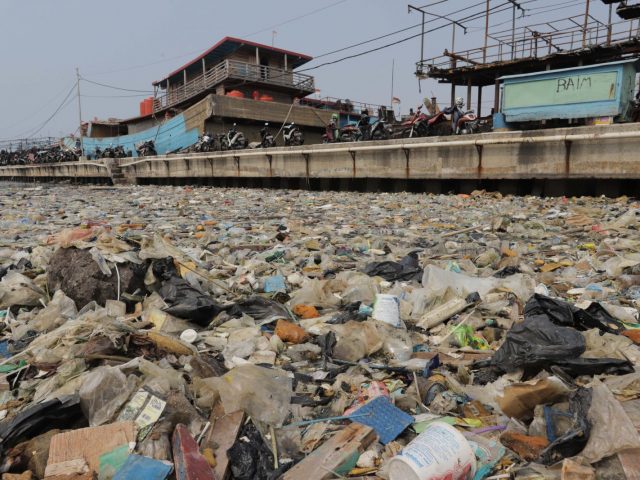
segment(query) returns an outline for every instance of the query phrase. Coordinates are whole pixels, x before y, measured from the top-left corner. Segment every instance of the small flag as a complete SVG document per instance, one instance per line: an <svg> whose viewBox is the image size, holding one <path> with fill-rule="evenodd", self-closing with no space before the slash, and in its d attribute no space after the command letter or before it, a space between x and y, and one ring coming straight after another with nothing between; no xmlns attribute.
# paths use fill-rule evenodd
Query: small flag
<svg viewBox="0 0 640 480"><path fill-rule="evenodd" d="M401 100L397 97L392 97L392 104L400 104L401 102Z"/></svg>

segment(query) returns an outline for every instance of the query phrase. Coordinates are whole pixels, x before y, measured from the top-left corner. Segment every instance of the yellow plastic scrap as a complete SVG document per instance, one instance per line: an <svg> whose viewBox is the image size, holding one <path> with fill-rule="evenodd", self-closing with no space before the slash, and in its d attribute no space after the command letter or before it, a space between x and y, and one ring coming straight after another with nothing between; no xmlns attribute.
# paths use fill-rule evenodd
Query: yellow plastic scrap
<svg viewBox="0 0 640 480"><path fill-rule="evenodd" d="M194 262L190 261L191 262L181 263L177 263L176 261L176 266L180 275L180 276L184 278L188 272L196 270L197 266Z"/></svg>
<svg viewBox="0 0 640 480"><path fill-rule="evenodd" d="M540 269L542 273L543 272L552 272L564 266L560 263L554 262L555 263L550 263L542 265Z"/></svg>

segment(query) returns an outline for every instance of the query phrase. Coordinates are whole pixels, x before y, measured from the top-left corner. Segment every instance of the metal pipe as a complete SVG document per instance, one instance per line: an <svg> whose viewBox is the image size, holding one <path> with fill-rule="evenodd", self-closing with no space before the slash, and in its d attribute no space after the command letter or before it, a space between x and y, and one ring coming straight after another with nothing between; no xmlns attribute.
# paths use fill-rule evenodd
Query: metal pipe
<svg viewBox="0 0 640 480"><path fill-rule="evenodd" d="M584 22L583 31L583 36L582 45L584 49L586 46L586 40L587 30L589 15L590 4L590 0L586 0L586 6Z"/></svg>
<svg viewBox="0 0 640 480"><path fill-rule="evenodd" d="M84 157L84 139L82 125L82 116L81 101L80 86L80 82L81 78L79 72L79 68L76 68L77 83L76 85L77 89L78 105L79 123L79 127L80 145L81 153L80 157Z"/></svg>
<svg viewBox="0 0 640 480"><path fill-rule="evenodd" d="M489 25L490 4L490 0L486 0L486 8L485 31L485 35L483 53L483 63L486 63L487 54Z"/></svg>
<svg viewBox="0 0 640 480"><path fill-rule="evenodd" d="M512 49L511 60L514 60L515 54L515 32L516 12L516 6L514 3L513 7L512 18L512 30L511 45Z"/></svg>

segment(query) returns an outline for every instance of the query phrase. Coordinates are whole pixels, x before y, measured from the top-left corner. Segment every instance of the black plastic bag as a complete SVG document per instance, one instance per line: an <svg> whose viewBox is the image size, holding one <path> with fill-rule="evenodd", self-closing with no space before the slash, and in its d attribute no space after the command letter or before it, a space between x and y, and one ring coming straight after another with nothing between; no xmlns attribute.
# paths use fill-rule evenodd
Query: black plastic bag
<svg viewBox="0 0 640 480"><path fill-rule="evenodd" d="M30 406L15 416L0 423L0 458L2 458L5 449L11 448L21 441L27 440L52 429L58 428L69 429L79 422L81 427L87 426L88 423L81 410L79 396L76 394L54 399Z"/></svg>
<svg viewBox="0 0 640 480"><path fill-rule="evenodd" d="M423 270L419 262L417 252L411 252L398 262L391 261L375 262L366 265L362 272L370 276L379 276L388 281L395 281L399 280L406 281L421 281L423 274Z"/></svg>
<svg viewBox="0 0 640 480"><path fill-rule="evenodd" d="M526 376L534 375L545 367L567 359L579 357L585 350L586 346L584 336L574 328L560 326L551 322L545 314L526 317L523 323L517 324L507 333L505 341L496 352L490 362L495 367L504 372L511 372L520 368L525 369Z"/></svg>
<svg viewBox="0 0 640 480"><path fill-rule="evenodd" d="M599 304L590 312L575 307L567 303L536 294L525 305L525 321L515 325L507 334L504 342L489 361L477 363L479 367L491 366L501 372L511 372L521 368L524 370L524 380L533 377L541 370L556 367L568 376L575 377L582 375L613 374L622 374L631 373L635 370L629 361L610 358L579 358L586 350L586 343L582 334L578 331L596 327L608 331L620 323L609 315L602 314L604 310Z"/></svg>
<svg viewBox="0 0 640 480"><path fill-rule="evenodd" d="M363 321L367 320L368 316L366 313L359 313L359 309L361 304L360 300L349 304L343 307L339 313L335 315L329 320L325 323L334 325L347 323L347 322L352 320L357 321Z"/></svg>
<svg viewBox="0 0 640 480"><path fill-rule="evenodd" d="M595 302L591 304L589 308L585 310L578 308L571 304L563 301L538 294L534 294L529 300L525 306L524 312L525 318L534 315L546 315L554 324L575 328L579 330L588 330L593 328L597 328L604 332L618 334L625 329L624 325L619 321L610 315L606 311L602 306Z"/></svg>
<svg viewBox="0 0 640 480"><path fill-rule="evenodd" d="M635 372L633 365L628 360L624 360L613 358L574 358L572 359L566 359L553 363L565 373L573 377L584 375L592 376L604 374L609 375L623 375Z"/></svg>
<svg viewBox="0 0 640 480"><path fill-rule="evenodd" d="M173 263L172 257L154 262L153 273L162 283L158 293L169 306L164 309L166 312L179 318L189 320L203 326L207 326L224 308L218 304L208 295L195 288L185 280L178 276L177 272Z"/></svg>
<svg viewBox="0 0 640 480"><path fill-rule="evenodd" d="M498 278L505 278L507 277L521 272L520 268L516 266L508 266L496 272L493 276L493 277Z"/></svg>
<svg viewBox="0 0 640 480"><path fill-rule="evenodd" d="M275 301L256 295L254 295L231 306L227 312L231 317L238 318L245 314L260 322L277 320L278 319L289 319L294 320L289 311L285 306Z"/></svg>
<svg viewBox="0 0 640 480"><path fill-rule="evenodd" d="M227 452L232 476L235 480L274 480L280 476L294 464L291 463L286 464L277 470L274 470L273 454L263 441L262 437L253 423L247 423L243 428L239 436L239 438Z"/></svg>
<svg viewBox="0 0 640 480"><path fill-rule="evenodd" d="M580 387L576 391L572 392L569 398L569 412L571 416L572 424L568 431L548 445L541 453L540 458L541 463L548 465L559 461L565 458L572 457L580 453L586 445L589 439L591 429L591 425L587 417L591 404L592 396L592 392L590 388L584 388Z"/></svg>

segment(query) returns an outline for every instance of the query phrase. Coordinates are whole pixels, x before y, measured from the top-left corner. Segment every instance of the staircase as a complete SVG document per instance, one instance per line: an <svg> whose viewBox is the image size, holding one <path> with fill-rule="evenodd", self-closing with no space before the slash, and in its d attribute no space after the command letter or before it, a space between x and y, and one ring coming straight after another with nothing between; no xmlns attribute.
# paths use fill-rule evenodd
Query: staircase
<svg viewBox="0 0 640 480"><path fill-rule="evenodd" d="M120 166L116 162L112 162L114 163L110 167L110 173L113 185L115 186L122 185L126 185L131 184L125 177Z"/></svg>

